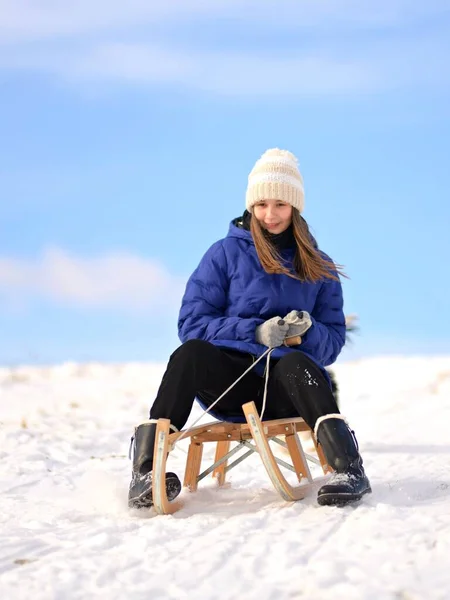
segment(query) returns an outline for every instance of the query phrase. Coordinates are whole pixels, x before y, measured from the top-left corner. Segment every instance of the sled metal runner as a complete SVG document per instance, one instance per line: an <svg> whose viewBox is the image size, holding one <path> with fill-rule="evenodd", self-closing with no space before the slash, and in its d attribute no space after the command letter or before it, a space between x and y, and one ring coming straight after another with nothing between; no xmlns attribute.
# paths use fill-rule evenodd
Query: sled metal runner
<svg viewBox="0 0 450 600"><path fill-rule="evenodd" d="M155 509L158 514L172 514L182 506L179 500L171 502L167 499L165 477L167 456L176 440L182 436L190 439L183 485L193 492L197 490L198 482L211 473L220 486L224 485L227 473L253 453L258 453L273 485L283 499L287 501L301 500L311 492L314 485L324 477L313 479L308 463L320 464L324 475L331 472L320 447L317 443L312 432L302 418L281 419L261 422L254 401L242 405L246 423L215 422L194 427L186 434L182 431L174 433L170 432L170 420L161 418L157 423L154 453L153 478L153 500ZM201 473L203 446L207 441L216 443L215 462ZM306 455L298 436L298 432L310 432L318 457ZM292 465L275 456L269 443L271 440L285 447L292 461ZM279 466L287 468L296 473L299 485L293 486L286 480ZM241 451L247 451L230 463L230 459ZM237 446L230 450L231 442L238 442ZM284 441L278 438L283 435Z"/></svg>

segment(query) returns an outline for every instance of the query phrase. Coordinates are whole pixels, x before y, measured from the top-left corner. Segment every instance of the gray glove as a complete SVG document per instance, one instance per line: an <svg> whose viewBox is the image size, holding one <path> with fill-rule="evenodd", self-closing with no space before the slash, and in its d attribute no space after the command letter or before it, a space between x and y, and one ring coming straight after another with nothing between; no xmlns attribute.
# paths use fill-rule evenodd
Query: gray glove
<svg viewBox="0 0 450 600"><path fill-rule="evenodd" d="M288 338L294 336L301 336L305 334L307 330L311 327L312 323L311 318L308 312L304 311L299 311L293 310L284 317L284 321L289 324L289 328L288 332L286 336Z"/></svg>
<svg viewBox="0 0 450 600"><path fill-rule="evenodd" d="M278 347L282 345L289 328L289 324L284 322L278 315L264 322L256 328L255 333L256 341L261 344L270 348Z"/></svg>

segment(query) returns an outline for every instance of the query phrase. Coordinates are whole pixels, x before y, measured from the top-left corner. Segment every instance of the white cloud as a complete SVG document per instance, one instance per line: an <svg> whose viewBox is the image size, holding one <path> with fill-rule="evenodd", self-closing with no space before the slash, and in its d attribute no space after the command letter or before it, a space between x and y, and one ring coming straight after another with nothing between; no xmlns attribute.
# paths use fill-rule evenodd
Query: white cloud
<svg viewBox="0 0 450 600"><path fill-rule="evenodd" d="M357 0L251 0L167 0L161 3L148 0L84 0L61 2L54 0L0 0L0 40L4 43L0 57L0 69L22 69L47 73L72 84L96 87L106 83L146 86L176 86L223 95L308 95L355 94L426 85L447 86L450 67L445 59L449 49L448 36L419 29L424 18L448 13L448 3L443 0L431 0L426 3L410 0L381 0L377 2L361 2ZM221 17L223 32L247 31L245 46L239 51L223 37L220 42L212 42L206 47L195 39L195 28L209 27L213 19ZM256 25L260 36L267 34L267 46L257 51L251 47ZM169 27L189 22L192 26L188 42ZM297 35L297 42L282 51L279 41L284 32ZM413 23L416 27L408 33L407 25Z"/></svg>
<svg viewBox="0 0 450 600"><path fill-rule="evenodd" d="M31 260L0 257L0 299L3 298L9 306L23 306L34 299L43 299L63 305L102 309L117 309L125 311L153 311L164 312L178 306L184 289L185 281L170 274L162 265L155 261L127 253L111 253L93 258L84 258L73 256L59 248L49 248L37 260Z"/></svg>
<svg viewBox="0 0 450 600"><path fill-rule="evenodd" d="M136 26L215 18L242 19L251 22L267 22L273 30L286 25L302 28L314 26L351 24L384 25L402 24L425 16L448 13L448 2L444 0L430 0L426 3L412 0L375 0L363 2L357 0L271 0L167 0L163 2L152 0L69 0L62 2L58 0L0 0L0 41L29 41L54 37L72 36L86 33L112 31Z"/></svg>
<svg viewBox="0 0 450 600"><path fill-rule="evenodd" d="M311 56L271 57L258 55L210 52L206 54L196 53L188 54L162 47L131 44L112 44L98 47L91 53L75 61L70 72L64 75L70 79L77 78L95 81L127 81L136 84L150 85L159 83L180 84L186 88L197 89L220 94L257 95L342 93L372 89L379 86L374 73L367 70L366 65L343 59L324 56Z"/></svg>
<svg viewBox="0 0 450 600"><path fill-rule="evenodd" d="M280 55L222 52L188 52L177 48L145 44L123 43L101 44L76 53L50 52L15 55L14 68L41 70L52 73L73 85L100 86L107 84L146 86L171 85L215 94L254 97L283 95L288 96L359 94L422 86L448 87L450 68L444 47L439 48L439 39L410 40L393 44L382 40L367 47L361 45L357 56L352 48L339 48L302 52L290 52L289 56Z"/></svg>
<svg viewBox="0 0 450 600"><path fill-rule="evenodd" d="M0 0L0 38L4 41L31 41L54 37L67 37L87 33L121 29L131 26L147 24L158 24L174 17L177 19L197 16L203 14L211 16L222 13L224 9L235 10L243 0L216 0L210 3L202 0L165 0L165 2L156 2L152 0L98 0L67 0L63 2L56 0ZM244 5L254 4L253 0L244 0Z"/></svg>

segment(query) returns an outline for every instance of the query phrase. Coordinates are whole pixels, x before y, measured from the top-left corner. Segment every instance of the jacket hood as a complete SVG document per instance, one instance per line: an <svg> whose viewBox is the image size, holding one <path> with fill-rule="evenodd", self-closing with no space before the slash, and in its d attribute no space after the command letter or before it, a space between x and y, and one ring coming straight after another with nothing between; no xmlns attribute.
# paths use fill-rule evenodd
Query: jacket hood
<svg viewBox="0 0 450 600"><path fill-rule="evenodd" d="M250 224L251 214L246 210L243 215L235 218L230 223L228 232L227 237L235 237L247 240L249 243L254 244L253 238L250 231Z"/></svg>

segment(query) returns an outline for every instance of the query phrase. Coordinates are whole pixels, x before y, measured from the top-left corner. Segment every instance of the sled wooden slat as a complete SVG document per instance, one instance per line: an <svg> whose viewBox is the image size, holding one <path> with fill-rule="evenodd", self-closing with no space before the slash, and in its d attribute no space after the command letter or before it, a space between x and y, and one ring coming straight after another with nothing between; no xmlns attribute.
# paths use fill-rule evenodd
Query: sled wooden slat
<svg viewBox="0 0 450 600"><path fill-rule="evenodd" d="M304 478L308 479L309 482L312 482L312 477L303 449L296 433L286 435L286 441L287 447L293 463L297 476L298 480L300 481Z"/></svg>
<svg viewBox="0 0 450 600"><path fill-rule="evenodd" d="M195 442L192 437L189 447L184 480L184 487L187 487L191 491L196 491L198 481L197 479L200 472L203 449L203 444Z"/></svg>
<svg viewBox="0 0 450 600"><path fill-rule="evenodd" d="M321 464L324 474L331 473L333 470L328 464L322 449L320 445L318 444L316 439L314 435L313 434L312 438L315 448Z"/></svg>
<svg viewBox="0 0 450 600"><path fill-rule="evenodd" d="M196 427L189 431L189 437L194 439L197 443L212 441L239 441L253 438L250 429L247 423L240 424L213 422L211 423ZM264 431L267 436L272 437L279 435L285 435L291 433L305 431L311 431L302 418L294 418L292 419L281 419L264 422ZM184 433L182 431L174 433L171 433L169 437L169 443L173 444Z"/></svg>
<svg viewBox="0 0 450 600"><path fill-rule="evenodd" d="M216 463L229 452L231 443L228 439L225 441L218 441L217 443L214 462ZM225 461L214 469L213 475L217 480L219 486L224 485L226 476L226 472L227 462Z"/></svg>

